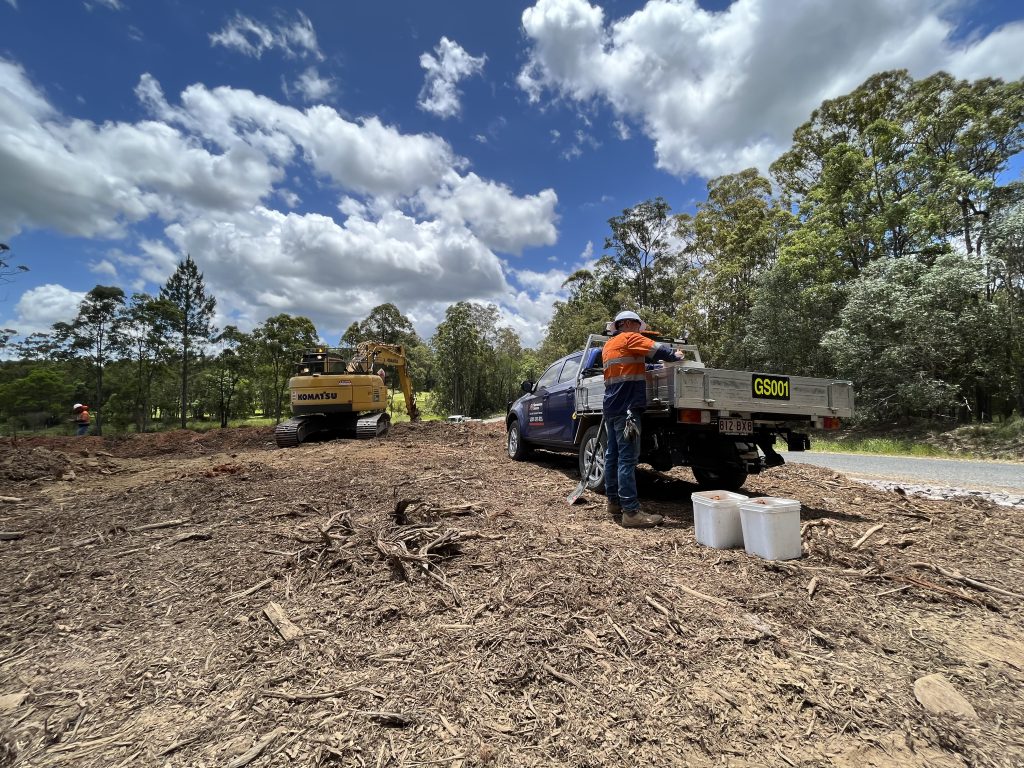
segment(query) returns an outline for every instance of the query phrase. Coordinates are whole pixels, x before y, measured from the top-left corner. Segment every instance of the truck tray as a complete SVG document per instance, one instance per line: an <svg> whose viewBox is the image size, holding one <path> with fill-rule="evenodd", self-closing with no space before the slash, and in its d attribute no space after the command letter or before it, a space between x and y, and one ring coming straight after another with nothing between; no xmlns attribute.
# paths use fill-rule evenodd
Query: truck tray
<svg viewBox="0 0 1024 768"><path fill-rule="evenodd" d="M831 417L849 418L853 415L854 399L852 382L846 381L708 368L684 362L672 363L647 371L647 404L649 410L699 409L730 413L750 414L749 417L777 420ZM578 413L597 413L601 411L604 391L603 376L581 377L576 390L576 409Z"/></svg>

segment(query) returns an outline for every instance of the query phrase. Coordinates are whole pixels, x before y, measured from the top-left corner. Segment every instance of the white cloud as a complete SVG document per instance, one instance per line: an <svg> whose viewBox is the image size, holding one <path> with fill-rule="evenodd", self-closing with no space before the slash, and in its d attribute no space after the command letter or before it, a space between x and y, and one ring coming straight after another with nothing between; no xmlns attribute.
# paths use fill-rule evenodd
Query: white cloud
<svg viewBox="0 0 1024 768"><path fill-rule="evenodd" d="M23 337L35 332L49 332L54 323L72 321L77 315L81 301L85 298L86 293L71 291L59 284L45 284L25 291L14 308L15 317L0 323L0 327L14 328Z"/></svg>
<svg viewBox="0 0 1024 768"><path fill-rule="evenodd" d="M319 60L323 59L311 21L299 10L298 20L292 23L281 23L273 27L250 18L239 12L218 32L209 35L212 45L219 45L259 59L268 50L279 49L289 57L294 58L311 56Z"/></svg>
<svg viewBox="0 0 1024 768"><path fill-rule="evenodd" d="M419 94L418 105L421 109L443 118L449 118L457 115L461 112L460 93L457 86L460 81L473 75L482 73L487 56L474 57L467 53L458 43L443 37L435 48L435 56L425 52L420 58L420 65L426 72L424 84Z"/></svg>
<svg viewBox="0 0 1024 768"><path fill-rule="evenodd" d="M113 262L108 259L100 259L100 260L89 263L89 270L95 274L102 275L116 279L118 276L117 269Z"/></svg>
<svg viewBox="0 0 1024 768"><path fill-rule="evenodd" d="M525 247L555 244L557 239L556 212L557 197L553 190L547 189L536 195L517 197L506 186L482 179L472 172L462 176L453 171L446 174L442 185L423 189L418 196L426 212L448 222L464 222L489 247L502 252L519 254Z"/></svg>
<svg viewBox="0 0 1024 768"><path fill-rule="evenodd" d="M292 90L296 91L306 102L313 102L322 101L333 93L335 89L335 83L333 78L321 76L316 67L308 67L284 92L289 96Z"/></svg>
<svg viewBox="0 0 1024 768"><path fill-rule="evenodd" d="M17 0L7 0L8 4L12 6L13 8L17 9Z"/></svg>
<svg viewBox="0 0 1024 768"><path fill-rule="evenodd" d="M905 67L918 78L942 69L964 79L991 75L1013 80L1024 74L1024 23L1012 23L983 36L963 33L948 16L958 5L947 0L863 0L859 2L808 0L738 0L722 11L706 11L693 0L652 0L632 15L607 23L602 9L583 0L540 0L522 13L523 27L531 43L527 63L516 80L534 103L546 92L585 105L597 100L609 104L618 117L633 119L653 142L659 167L677 175L717 176L753 165L763 169L788 146L793 131L825 99L847 93L874 72Z"/></svg>
<svg viewBox="0 0 1024 768"><path fill-rule="evenodd" d="M215 293L231 306L245 308L243 313L258 322L271 313L285 312L329 319L331 327L342 328L353 320L362 319L372 307L389 300L403 307L435 303L446 304L468 298L497 301L508 289L499 260L467 228L438 221L419 221L396 210L374 220L353 214L342 224L319 214L285 214L260 207L248 215L225 219L199 218L167 228L176 251L192 253Z"/></svg>
<svg viewBox="0 0 1024 768"><path fill-rule="evenodd" d="M557 294L562 292L562 285L569 275L562 270L554 269L543 272L521 269L513 269L511 272L519 286L538 292L542 292L550 294Z"/></svg>
<svg viewBox="0 0 1024 768"><path fill-rule="evenodd" d="M93 123L60 115L15 63L0 61L0 175L7 183L0 185L0 237L6 238L24 229L50 229L74 236L124 239L88 266L97 274L115 276L129 290L150 290L163 284L186 252L195 257L224 316L244 328L280 311L309 316L329 335L362 318L376 304L393 301L412 317L443 317L444 307L458 300L495 301L517 317L520 290L511 288L498 255L557 241L557 196L551 188L524 195L469 171L444 139L428 134L407 134L372 117L353 122L324 104L301 110L242 89L188 86L176 103L169 102L155 78L144 74L135 91L151 118L137 123ZM271 206L297 207L300 193L313 206L328 196L327 212L282 213ZM162 224L164 238L142 237L136 223ZM311 187L298 180L313 175Z"/></svg>

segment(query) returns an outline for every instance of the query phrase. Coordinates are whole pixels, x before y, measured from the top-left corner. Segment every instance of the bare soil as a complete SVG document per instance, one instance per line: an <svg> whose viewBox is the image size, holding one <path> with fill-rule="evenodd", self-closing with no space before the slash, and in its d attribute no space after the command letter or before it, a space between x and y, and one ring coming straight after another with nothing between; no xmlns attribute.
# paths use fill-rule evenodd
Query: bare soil
<svg viewBox="0 0 1024 768"><path fill-rule="evenodd" d="M0 766L723 766L1018 766L1024 764L1024 529L1018 512L982 500L930 501L865 487L809 465L777 468L747 482L748 494L782 496L801 501L804 556L779 563L695 543L689 472L640 472L644 508L667 515L666 526L648 531L624 530L604 512L603 498L589 495L571 508L564 499L576 483L574 458L543 453L523 464L506 459L500 423L397 425L384 440L330 442L277 451L268 429L170 433L113 441L96 438L48 438L0 442ZM921 679L938 673L960 697L955 706L931 699Z"/></svg>

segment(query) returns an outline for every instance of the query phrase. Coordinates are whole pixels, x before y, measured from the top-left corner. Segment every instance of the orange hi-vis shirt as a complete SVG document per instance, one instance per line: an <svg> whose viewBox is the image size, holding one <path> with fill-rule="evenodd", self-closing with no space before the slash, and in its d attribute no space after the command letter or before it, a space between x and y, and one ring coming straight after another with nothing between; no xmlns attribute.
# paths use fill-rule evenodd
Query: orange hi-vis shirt
<svg viewBox="0 0 1024 768"><path fill-rule="evenodd" d="M603 412L606 417L624 414L629 410L636 412L642 411L646 404L646 364L655 360L674 360L674 352L670 346L656 342L640 333L624 332L614 335L604 346L602 352L605 388L603 404Z"/></svg>

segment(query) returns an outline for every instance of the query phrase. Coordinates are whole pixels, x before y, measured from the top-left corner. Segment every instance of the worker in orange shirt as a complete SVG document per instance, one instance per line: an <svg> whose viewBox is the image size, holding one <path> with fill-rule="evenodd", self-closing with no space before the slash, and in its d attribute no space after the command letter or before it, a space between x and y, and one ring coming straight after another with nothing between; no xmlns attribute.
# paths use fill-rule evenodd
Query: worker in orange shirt
<svg viewBox="0 0 1024 768"><path fill-rule="evenodd" d="M635 468L639 457L640 417L646 405L646 363L658 360L669 361L682 359L683 353L640 334L647 327L635 312L623 311L618 314L610 325L615 334L602 348L605 387L603 403L603 418L606 431L606 442L604 476L608 512L613 515L622 513L622 527L648 528L663 523L662 515L644 513L640 510L635 477Z"/></svg>
<svg viewBox="0 0 1024 768"><path fill-rule="evenodd" d="M88 406L77 402L73 407L73 412L74 416L73 420L76 425L76 436L82 436L87 435L90 424L90 416Z"/></svg>

